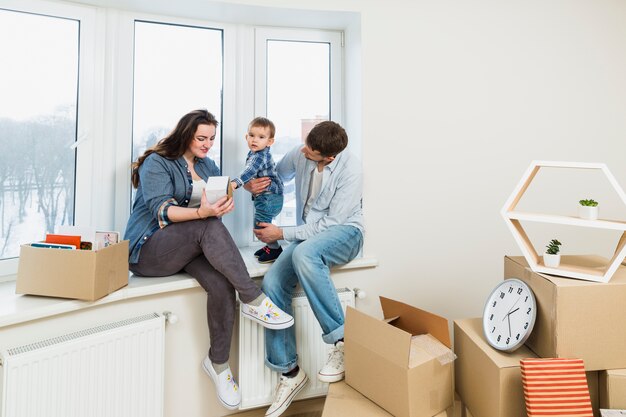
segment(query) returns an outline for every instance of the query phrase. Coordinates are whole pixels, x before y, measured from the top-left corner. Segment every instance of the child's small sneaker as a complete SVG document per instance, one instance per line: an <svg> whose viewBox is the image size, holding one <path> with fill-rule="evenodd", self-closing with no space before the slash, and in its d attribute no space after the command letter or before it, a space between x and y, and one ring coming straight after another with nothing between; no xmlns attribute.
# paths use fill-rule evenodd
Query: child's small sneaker
<svg viewBox="0 0 626 417"><path fill-rule="evenodd" d="M265 297L260 306L256 306L249 304L241 303L241 311L244 316L258 323L264 327L275 330L285 329L293 325L295 321L293 317L276 306L269 297Z"/></svg>
<svg viewBox="0 0 626 417"><path fill-rule="evenodd" d="M281 247L280 247L276 249L269 248L268 246L264 246L266 247L262 248L263 252L259 255L258 260L259 263L271 263L275 261L280 255L283 251Z"/></svg>
<svg viewBox="0 0 626 417"><path fill-rule="evenodd" d="M258 259L261 254L265 253L266 249L269 250L270 248L266 245L255 252L254 255Z"/></svg>

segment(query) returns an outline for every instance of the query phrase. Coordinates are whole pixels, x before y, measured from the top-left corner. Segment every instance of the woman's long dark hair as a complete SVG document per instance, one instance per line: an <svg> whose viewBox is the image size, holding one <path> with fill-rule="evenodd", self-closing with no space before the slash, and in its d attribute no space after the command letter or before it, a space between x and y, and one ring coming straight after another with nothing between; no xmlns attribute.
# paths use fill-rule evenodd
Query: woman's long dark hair
<svg viewBox="0 0 626 417"><path fill-rule="evenodd" d="M132 171L131 178L132 184L136 189L139 184L139 168L150 154L155 153L169 159L177 159L185 153L193 139L199 125L210 125L217 126L218 122L213 114L203 109L199 109L191 112L182 117L173 131L169 135L162 139L155 145L145 151L143 155L139 157L137 161L132 164Z"/></svg>

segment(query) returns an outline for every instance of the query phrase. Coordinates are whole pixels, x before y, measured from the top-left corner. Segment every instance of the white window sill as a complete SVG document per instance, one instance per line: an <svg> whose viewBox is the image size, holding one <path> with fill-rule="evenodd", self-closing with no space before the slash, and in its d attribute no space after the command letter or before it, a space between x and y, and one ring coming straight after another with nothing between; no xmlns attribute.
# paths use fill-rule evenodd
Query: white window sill
<svg viewBox="0 0 626 417"><path fill-rule="evenodd" d="M128 286L122 288L94 302L59 298L27 295L20 295L15 293L15 281L0 282L0 328L42 318L110 303L117 301L199 287L197 281L185 273L170 276L157 278L138 278L130 275ZM255 278L261 278L271 265L258 264L252 253L259 248L253 247L240 249L250 275ZM336 269L342 270L375 267L379 262L374 258L358 258L349 263Z"/></svg>

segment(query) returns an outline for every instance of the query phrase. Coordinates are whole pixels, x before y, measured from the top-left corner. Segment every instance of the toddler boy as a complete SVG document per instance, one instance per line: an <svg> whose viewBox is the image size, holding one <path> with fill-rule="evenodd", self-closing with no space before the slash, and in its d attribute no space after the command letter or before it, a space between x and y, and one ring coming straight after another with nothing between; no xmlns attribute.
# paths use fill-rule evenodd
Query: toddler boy
<svg viewBox="0 0 626 417"><path fill-rule="evenodd" d="M271 185L261 194L253 195L254 209L254 227L258 228L258 223L269 223L282 211L283 201L283 184L276 172L276 168L270 152L270 146L274 143L275 127L272 121L263 117L257 117L249 123L246 139L249 149L245 167L237 178L232 179L231 183L234 189L241 187L251 179L263 177L270 177ZM268 243L254 254L260 263L269 263L274 262L282 252L281 245L276 241Z"/></svg>

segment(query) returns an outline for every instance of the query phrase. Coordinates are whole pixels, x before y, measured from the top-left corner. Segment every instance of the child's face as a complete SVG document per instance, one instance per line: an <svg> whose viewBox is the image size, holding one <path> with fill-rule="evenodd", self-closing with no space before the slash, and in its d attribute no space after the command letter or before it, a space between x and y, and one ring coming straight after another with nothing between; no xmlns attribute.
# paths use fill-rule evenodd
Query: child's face
<svg viewBox="0 0 626 417"><path fill-rule="evenodd" d="M274 138L270 136L270 128L268 127L254 126L250 128L246 137L249 149L254 152L260 151L273 144Z"/></svg>

